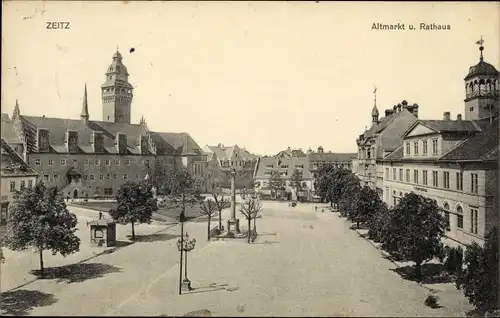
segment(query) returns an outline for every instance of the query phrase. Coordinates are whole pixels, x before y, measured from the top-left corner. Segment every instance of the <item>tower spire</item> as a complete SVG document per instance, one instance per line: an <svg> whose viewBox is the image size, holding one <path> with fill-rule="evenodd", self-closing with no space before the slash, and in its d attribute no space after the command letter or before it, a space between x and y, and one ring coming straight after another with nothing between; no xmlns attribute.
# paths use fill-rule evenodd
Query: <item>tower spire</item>
<svg viewBox="0 0 500 318"><path fill-rule="evenodd" d="M86 122L88 122L89 118L88 106L87 93L87 84L85 83L84 93L82 109L81 114L81 119L82 119Z"/></svg>
<svg viewBox="0 0 500 318"><path fill-rule="evenodd" d="M482 35L480 39L480 40L476 42L480 47L479 46L480 54L480 60L482 63L483 59L483 55L484 45L483 47L484 41Z"/></svg>
<svg viewBox="0 0 500 318"><path fill-rule="evenodd" d="M373 125L377 124L378 122L379 114L378 109L376 103L376 93L377 89L376 86L373 93L374 95L374 105L372 111L372 121Z"/></svg>
<svg viewBox="0 0 500 318"><path fill-rule="evenodd" d="M20 116L20 110L18 100L17 98L16 101L13 113L12 119L16 118L16 117Z"/></svg>

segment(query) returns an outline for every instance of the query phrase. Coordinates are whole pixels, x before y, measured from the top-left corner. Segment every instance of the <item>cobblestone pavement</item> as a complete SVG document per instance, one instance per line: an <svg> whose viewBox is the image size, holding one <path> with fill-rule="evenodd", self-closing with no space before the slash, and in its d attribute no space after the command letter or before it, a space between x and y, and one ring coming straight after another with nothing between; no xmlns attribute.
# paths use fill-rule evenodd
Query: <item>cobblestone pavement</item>
<svg viewBox="0 0 500 318"><path fill-rule="evenodd" d="M379 251L355 232L341 219L329 212L314 211L314 205L303 204L291 209L286 203L264 202L263 218L258 220L257 229L260 234L255 244L249 244L244 240L206 241L206 223L197 222L186 224L186 231L198 240L195 250L189 254L188 273L195 290L178 296L179 267L176 240L180 229L176 226L153 235L151 239L135 243L109 254L103 254L85 263L90 265L75 278L38 280L16 291L37 298L16 312L37 315L176 315L205 309L217 316L462 316L466 308L466 301L460 297L447 300L442 308L434 309L424 306L424 300L430 293L425 287L403 279L392 270L397 266L382 257ZM10 308L3 304L1 309ZM239 221L246 227L244 220Z"/></svg>

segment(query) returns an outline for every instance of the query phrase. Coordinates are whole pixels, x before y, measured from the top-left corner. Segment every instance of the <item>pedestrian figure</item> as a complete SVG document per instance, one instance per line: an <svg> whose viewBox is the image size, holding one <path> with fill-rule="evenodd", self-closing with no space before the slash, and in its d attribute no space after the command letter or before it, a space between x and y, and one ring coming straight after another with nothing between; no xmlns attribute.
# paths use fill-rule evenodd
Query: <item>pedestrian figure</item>
<svg viewBox="0 0 500 318"><path fill-rule="evenodd" d="M316 213L318 208L316 205L315 208Z"/></svg>
<svg viewBox="0 0 500 318"><path fill-rule="evenodd" d="M101 210L100 212L99 210L99 220L102 219L102 215L103 215Z"/></svg>

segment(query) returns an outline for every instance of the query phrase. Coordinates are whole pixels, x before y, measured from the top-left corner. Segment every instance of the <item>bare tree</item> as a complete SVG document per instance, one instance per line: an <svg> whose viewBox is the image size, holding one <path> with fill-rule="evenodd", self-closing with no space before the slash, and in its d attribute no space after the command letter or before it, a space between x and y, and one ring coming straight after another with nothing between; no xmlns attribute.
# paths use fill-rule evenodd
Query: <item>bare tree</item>
<svg viewBox="0 0 500 318"><path fill-rule="evenodd" d="M207 234L208 240L209 242L211 238L210 234L211 230L211 220L212 216L214 216L218 213L217 206L213 200L211 199L207 199L209 200L204 200L200 202L201 214L207 216L208 222L208 230L207 228L208 233Z"/></svg>
<svg viewBox="0 0 500 318"><path fill-rule="evenodd" d="M219 214L219 230L222 231L222 210L230 207L231 205L231 201L230 203L229 199L225 198L223 194L218 193L214 191L213 194L214 202L216 206L216 208Z"/></svg>
<svg viewBox="0 0 500 318"><path fill-rule="evenodd" d="M260 201L254 198L252 198L248 200L241 206L240 211L244 216L248 222L248 243L251 243L251 220L257 217L258 213L262 210L262 207Z"/></svg>

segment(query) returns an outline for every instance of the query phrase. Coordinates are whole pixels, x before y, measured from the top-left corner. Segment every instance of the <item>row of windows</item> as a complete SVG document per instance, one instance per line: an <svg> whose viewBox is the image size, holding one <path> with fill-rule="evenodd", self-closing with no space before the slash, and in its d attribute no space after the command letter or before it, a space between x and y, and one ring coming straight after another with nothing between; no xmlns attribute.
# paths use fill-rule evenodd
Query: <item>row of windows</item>
<svg viewBox="0 0 500 318"><path fill-rule="evenodd" d="M420 184L419 176L421 171L414 169L413 172L413 180L411 178L410 169L406 169L405 173L405 177L404 181L409 183L412 182L416 184L428 185L428 170L422 170L422 179ZM470 173L471 186L469 190L472 193L478 193L478 173ZM463 172L456 172L456 177L455 190L459 191L463 191ZM442 187L445 189L450 189L450 172L444 171L442 175ZM397 169L393 167L392 172L392 181L403 181L403 169L399 167L399 176ZM439 171L432 171L432 187L440 187L439 176ZM385 178L390 181L389 169L390 168L386 168L385 173Z"/></svg>
<svg viewBox="0 0 500 318"><path fill-rule="evenodd" d="M53 174L51 179L50 174L45 174L43 175L44 181L50 182L51 181L55 182L59 182L60 179L58 174ZM100 174L99 176L99 180L104 180L104 179L108 180L112 179L116 179L118 178L116 173L112 173L114 174ZM82 178L84 180L96 180L97 176L98 175L95 176L92 174L88 175L83 175ZM122 178L126 180L130 178L129 177L128 174L124 174L123 173ZM135 177L137 179L141 179L140 174L136 174Z"/></svg>
<svg viewBox="0 0 500 318"><path fill-rule="evenodd" d="M10 185L10 192L14 192L17 190L16 187L16 183L15 181L11 181L9 187ZM26 187L26 183L23 179L21 182L20 180L20 185L19 190L23 191ZM28 180L27 186L28 188L32 188L33 186L33 180Z"/></svg>
<svg viewBox="0 0 500 318"><path fill-rule="evenodd" d="M84 159L84 165L87 166L91 165L91 163L96 166L100 166L102 160L98 159L92 160L88 159ZM121 160L119 159L112 160L110 159L106 159L104 160L103 161L105 166L111 166L113 162L117 166L121 165ZM142 160L142 164L146 166L148 169L150 166L150 160ZM62 166L66 166L67 164L67 159L60 159L60 165ZM130 159L124 159L122 163L126 166L130 166ZM54 166L55 161L53 160L55 159L48 159L48 166ZM36 160L35 158L35 165L40 167L41 163L41 159L37 158ZM73 166L77 166L78 164L78 160L73 158L72 162Z"/></svg>
<svg viewBox="0 0 500 318"><path fill-rule="evenodd" d="M432 154L438 154L438 140L433 138L431 142L432 146ZM425 155L424 156L428 154L428 141L423 139L422 144L422 155ZM414 141L413 144L413 154L415 155L419 155L419 150L420 142L418 141ZM405 146L406 151L406 155L410 155L411 153L411 146L410 142L407 142Z"/></svg>

